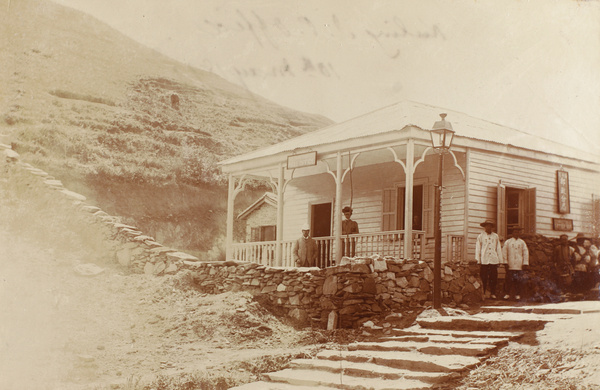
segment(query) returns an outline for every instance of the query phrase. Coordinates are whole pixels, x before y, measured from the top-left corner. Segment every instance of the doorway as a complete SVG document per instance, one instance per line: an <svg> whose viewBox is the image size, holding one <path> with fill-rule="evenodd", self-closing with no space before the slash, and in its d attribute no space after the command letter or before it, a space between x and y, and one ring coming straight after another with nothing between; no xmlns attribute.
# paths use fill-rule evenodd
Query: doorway
<svg viewBox="0 0 600 390"><path fill-rule="evenodd" d="M423 230L423 197L424 193L423 189L424 185L413 185L413 217L412 230ZM405 230L405 222L404 218L405 210L405 187L398 187L397 196L396 230Z"/></svg>
<svg viewBox="0 0 600 390"><path fill-rule="evenodd" d="M328 203L315 204L311 205L311 229L313 237L324 237L331 236L332 207L332 203L330 202Z"/></svg>
<svg viewBox="0 0 600 390"><path fill-rule="evenodd" d="M498 190L498 205L497 232L501 238L508 238L516 228L522 229L524 233L528 233L532 234L536 233L536 188L527 188L509 187L499 183Z"/></svg>

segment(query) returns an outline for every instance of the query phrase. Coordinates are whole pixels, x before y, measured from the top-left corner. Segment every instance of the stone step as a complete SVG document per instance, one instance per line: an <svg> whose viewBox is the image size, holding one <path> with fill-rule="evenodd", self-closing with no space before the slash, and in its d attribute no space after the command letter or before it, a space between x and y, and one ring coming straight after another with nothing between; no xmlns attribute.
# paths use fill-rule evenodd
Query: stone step
<svg viewBox="0 0 600 390"><path fill-rule="evenodd" d="M326 350L317 354L317 358L337 361L342 360L346 360L352 362L366 362L391 367L414 371L437 372L455 372L464 370L473 367L480 362L479 358L470 356L454 355L431 355L419 352L376 351L334 351Z"/></svg>
<svg viewBox="0 0 600 390"><path fill-rule="evenodd" d="M526 322L530 321L551 322L561 319L568 319L573 318L574 314L566 313L553 313L549 312L545 314L529 313L498 312L480 312L472 317L483 320L510 322Z"/></svg>
<svg viewBox="0 0 600 390"><path fill-rule="evenodd" d="M431 355L451 355L474 356L484 356L495 352L499 348L495 345L478 343L440 343L428 341L423 342L413 341L383 341L379 342L360 342L351 344L347 347L351 351L361 350L378 351L389 351L408 352L415 351Z"/></svg>
<svg viewBox="0 0 600 390"><path fill-rule="evenodd" d="M442 317L417 319L417 324L423 328L445 330L480 331L527 331L531 332L543 329L548 320L544 320L536 318L529 318L525 317L517 318L483 318L471 316L448 316Z"/></svg>
<svg viewBox="0 0 600 390"><path fill-rule="evenodd" d="M405 336L388 336L379 338L380 341L412 342L423 342L446 343L478 344L488 344L500 347L507 345L509 341L509 337L488 337L484 338L466 337L456 337L449 335L409 335Z"/></svg>
<svg viewBox="0 0 600 390"><path fill-rule="evenodd" d="M230 390L316 390L340 390L336 387L314 386L300 386L289 384L290 383L274 382L259 381L255 382L249 383L235 387L230 388Z"/></svg>
<svg viewBox="0 0 600 390"><path fill-rule="evenodd" d="M520 338L525 334L522 332L488 331L474 331L452 330L437 329L423 328L419 326L412 326L412 327L400 329L393 328L392 331L395 335L402 336L421 336L425 335L430 336L448 336L460 339L461 338L495 339L502 339L506 338L512 341Z"/></svg>
<svg viewBox="0 0 600 390"><path fill-rule="evenodd" d="M286 369L273 373L264 374L268 379L275 382L280 382L302 386L326 386L341 389L354 389L361 390L365 389L382 390L411 390L430 389L433 385L421 381L408 379L398 379L364 378L323 371L304 370L292 369Z"/></svg>
<svg viewBox="0 0 600 390"><path fill-rule="evenodd" d="M600 312L600 301L578 301L576 302L565 302L545 304L535 305L529 305L517 304L517 306L510 305L492 306L485 306L481 307L481 311L488 313L500 312L521 313L527 313L543 315L554 314L575 315Z"/></svg>
<svg viewBox="0 0 600 390"><path fill-rule="evenodd" d="M480 308L482 312L487 313L504 313L502 312L511 313L536 314L581 314L581 310L573 309L538 309L527 307L498 306L487 306Z"/></svg>
<svg viewBox="0 0 600 390"><path fill-rule="evenodd" d="M377 377L387 379L400 379L402 378L421 381L429 383L439 383L444 381L455 374L452 373L428 372L413 371L385 366L372 363L363 363L340 360L336 361L321 359L297 359L290 362L290 368L298 369L327 371L334 373L344 372L347 375L358 377Z"/></svg>

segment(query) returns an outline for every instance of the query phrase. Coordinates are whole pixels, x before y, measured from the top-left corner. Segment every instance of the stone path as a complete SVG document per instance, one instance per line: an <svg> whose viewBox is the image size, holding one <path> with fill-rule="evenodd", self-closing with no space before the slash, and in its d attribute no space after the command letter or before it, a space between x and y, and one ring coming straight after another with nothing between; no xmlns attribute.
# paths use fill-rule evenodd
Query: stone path
<svg viewBox="0 0 600 390"><path fill-rule="evenodd" d="M505 346L511 341L517 341L526 334L542 329L547 322L560 318L580 314L575 311L549 307L534 310L523 309L513 311L506 307L486 307L481 314L474 315L442 316L418 319L415 325L402 329L392 328L392 333L371 342L359 342L348 345L344 350L323 350L313 359L300 359L292 361L286 369L264 375L262 381L251 383L233 388L239 390L365 389L416 389L449 388L470 370Z"/></svg>

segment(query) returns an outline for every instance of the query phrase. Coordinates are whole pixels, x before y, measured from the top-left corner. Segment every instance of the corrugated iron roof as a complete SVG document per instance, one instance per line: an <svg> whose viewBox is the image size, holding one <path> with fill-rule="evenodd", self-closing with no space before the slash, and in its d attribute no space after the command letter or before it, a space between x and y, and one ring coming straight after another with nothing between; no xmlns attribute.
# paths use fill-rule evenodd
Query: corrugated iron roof
<svg viewBox="0 0 600 390"><path fill-rule="evenodd" d="M403 101L337 124L334 124L289 140L222 161L222 165L232 164L305 148L313 148L323 145L399 130L411 125L428 131L439 118L439 113L448 113L447 119L452 125L456 133L455 144L459 143L460 137L491 142L573 158L582 159L582 153L591 157L590 153L580 151L557 142L537 136L512 128L469 116L463 113L421 103L409 101ZM597 158L591 161L599 162Z"/></svg>

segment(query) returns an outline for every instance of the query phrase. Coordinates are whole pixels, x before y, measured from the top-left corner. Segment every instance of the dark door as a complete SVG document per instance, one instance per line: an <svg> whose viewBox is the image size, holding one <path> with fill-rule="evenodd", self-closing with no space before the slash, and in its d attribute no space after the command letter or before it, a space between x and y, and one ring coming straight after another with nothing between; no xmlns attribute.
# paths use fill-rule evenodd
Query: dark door
<svg viewBox="0 0 600 390"><path fill-rule="evenodd" d="M422 230L423 226L422 219L423 221L423 185L415 185L413 188L413 219L412 230ZM397 192L397 213L396 230L405 230L404 222L405 200L405 187L398 187Z"/></svg>
<svg viewBox="0 0 600 390"><path fill-rule="evenodd" d="M331 221L332 203L325 203L319 204L312 205L311 210L311 235L314 237L323 237L331 235Z"/></svg>

